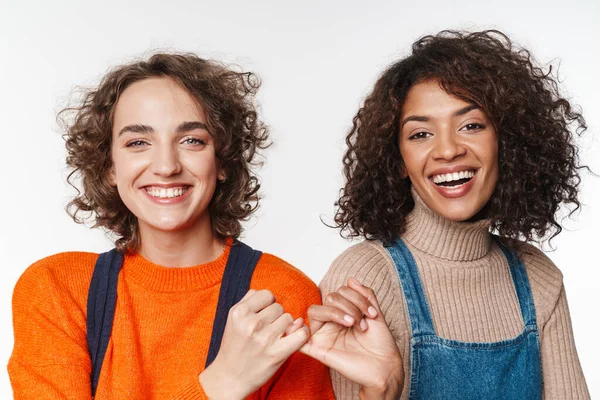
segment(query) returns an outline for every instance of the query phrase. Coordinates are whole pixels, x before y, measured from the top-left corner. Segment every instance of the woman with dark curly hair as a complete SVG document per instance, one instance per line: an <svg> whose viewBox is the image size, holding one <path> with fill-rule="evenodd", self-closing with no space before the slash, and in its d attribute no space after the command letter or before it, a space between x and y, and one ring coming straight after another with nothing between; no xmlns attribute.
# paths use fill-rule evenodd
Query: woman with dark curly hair
<svg viewBox="0 0 600 400"><path fill-rule="evenodd" d="M109 399L321 399L334 398L327 367L297 351L309 338L308 328L303 322L309 305L320 301L319 289L305 275L275 256L255 251L237 240L241 232L241 221L249 217L258 205L258 182L252 170L258 151L268 145L268 130L258 118L254 98L260 83L252 73L240 72L190 54L155 54L147 60L118 67L107 74L97 88L86 92L79 106L65 111L75 117L68 121L65 137L71 176L80 178L80 190L68 208L77 223L92 219L94 225L116 235L116 250L101 254L70 252L47 257L28 268L16 285L13 300L15 345L8 367L15 399L86 399L95 398Z"/></svg>
<svg viewBox="0 0 600 400"><path fill-rule="evenodd" d="M589 396L575 346L561 273L548 257L530 243L554 237L562 230L557 215L560 205L578 209L579 164L573 136L587 129L583 117L559 92L555 77L535 64L529 51L516 47L503 33L492 31L470 33L445 31L416 41L409 56L391 65L380 77L354 119L344 160L346 182L337 205L336 225L350 236L366 238L337 257L321 284L324 305L309 309L313 337L303 351L331 366L336 398L437 399L585 399Z"/></svg>

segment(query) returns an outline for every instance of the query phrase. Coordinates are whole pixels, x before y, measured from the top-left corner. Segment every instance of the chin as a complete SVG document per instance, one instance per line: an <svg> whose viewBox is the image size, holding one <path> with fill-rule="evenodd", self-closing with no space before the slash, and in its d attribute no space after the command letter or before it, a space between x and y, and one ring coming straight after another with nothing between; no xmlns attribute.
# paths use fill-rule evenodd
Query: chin
<svg viewBox="0 0 600 400"><path fill-rule="evenodd" d="M189 221L180 219L170 218L158 219L155 218L151 219L145 219L144 224L152 229L160 231L168 232L172 232L187 228L192 225Z"/></svg>
<svg viewBox="0 0 600 400"><path fill-rule="evenodd" d="M470 220L477 215L479 209L471 208L472 207L466 208L459 208L447 207L442 210L438 209L434 211L441 216L446 219L455 222L464 222Z"/></svg>

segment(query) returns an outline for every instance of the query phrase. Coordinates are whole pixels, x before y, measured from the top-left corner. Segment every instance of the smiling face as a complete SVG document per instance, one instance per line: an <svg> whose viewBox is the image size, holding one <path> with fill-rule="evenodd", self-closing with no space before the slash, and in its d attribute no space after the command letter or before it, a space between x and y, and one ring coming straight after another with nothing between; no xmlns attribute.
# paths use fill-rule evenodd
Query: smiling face
<svg viewBox="0 0 600 400"><path fill-rule="evenodd" d="M494 127L487 115L476 105L464 101L444 91L437 81L427 81L414 85L410 90L401 111L401 125L399 135L399 147L407 175L416 191L430 209L447 219L455 221L465 221L476 215L490 199L498 181L498 140Z"/></svg>
<svg viewBox="0 0 600 400"><path fill-rule="evenodd" d="M111 179L125 205L138 219L141 237L152 230L173 231L194 228L205 229L210 226L208 207L215 190L217 179L225 179L215 152L214 141L207 129L205 112L198 103L185 89L170 78L149 78L132 84L124 90L115 107L112 136L112 154L113 168Z"/></svg>

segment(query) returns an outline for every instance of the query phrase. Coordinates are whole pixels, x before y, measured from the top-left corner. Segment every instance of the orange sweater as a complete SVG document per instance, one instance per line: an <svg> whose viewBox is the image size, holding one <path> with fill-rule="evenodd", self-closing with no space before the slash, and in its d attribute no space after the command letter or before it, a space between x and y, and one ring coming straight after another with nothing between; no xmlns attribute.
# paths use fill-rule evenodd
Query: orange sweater
<svg viewBox="0 0 600 400"><path fill-rule="evenodd" d="M126 256L119 277L117 304L112 333L101 371L96 399L206 399L198 378L206 360L221 280L230 249L228 245L221 257L211 263L187 268L167 268L155 265L136 254ZM38 261L26 270L16 285L13 296L14 348L8 367L15 399L91 399L90 381L91 363L87 348L86 331L87 291L98 254L70 252L55 255ZM334 399L327 367L300 353L295 353L263 387L248 398L254 399ZM251 281L251 289L270 289L287 312L295 318L306 315L308 305L320 303L319 292L315 284L301 272L275 256L264 253L259 261Z"/></svg>

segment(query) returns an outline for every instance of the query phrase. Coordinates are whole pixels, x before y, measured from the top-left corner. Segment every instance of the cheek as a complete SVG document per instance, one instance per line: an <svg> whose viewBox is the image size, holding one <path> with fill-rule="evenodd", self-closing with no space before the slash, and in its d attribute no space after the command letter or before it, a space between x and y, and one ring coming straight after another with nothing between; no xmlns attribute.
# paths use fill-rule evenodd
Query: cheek
<svg viewBox="0 0 600 400"><path fill-rule="evenodd" d="M148 163L145 157L139 154L123 154L117 151L118 152L113 153L113 163L111 176L113 177L114 183L116 186L130 184L133 179L134 179L144 170Z"/></svg>
<svg viewBox="0 0 600 400"><path fill-rule="evenodd" d="M490 172L490 175L497 177L498 173L498 145L497 141L489 141L482 144L480 152L483 164L487 167Z"/></svg>
<svg viewBox="0 0 600 400"><path fill-rule="evenodd" d="M190 172L195 176L202 179L212 180L213 178L216 182L219 172L219 168L220 164L218 159L212 153L208 153L194 154L190 154L183 162L187 165Z"/></svg>
<svg viewBox="0 0 600 400"><path fill-rule="evenodd" d="M425 152L421 152L405 147L400 153L403 160L404 170L402 171L404 175L408 175L408 177L420 175L424 167L426 157Z"/></svg>

